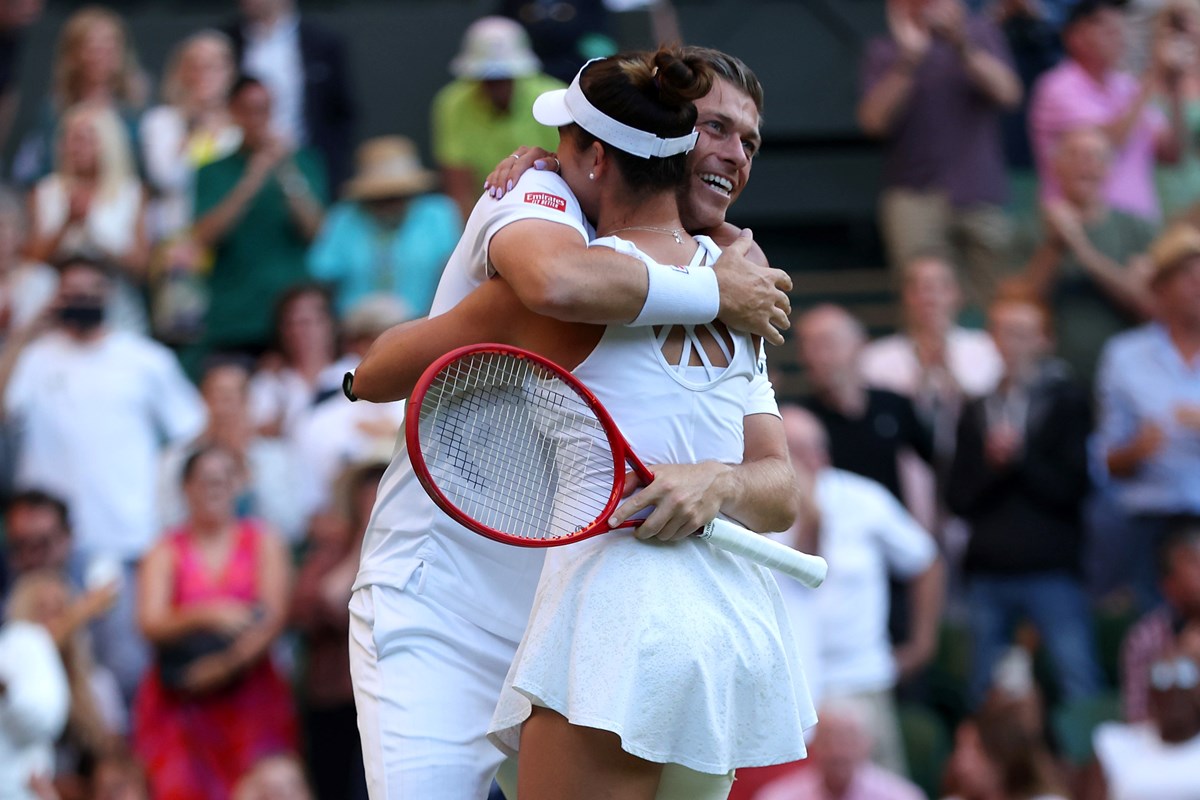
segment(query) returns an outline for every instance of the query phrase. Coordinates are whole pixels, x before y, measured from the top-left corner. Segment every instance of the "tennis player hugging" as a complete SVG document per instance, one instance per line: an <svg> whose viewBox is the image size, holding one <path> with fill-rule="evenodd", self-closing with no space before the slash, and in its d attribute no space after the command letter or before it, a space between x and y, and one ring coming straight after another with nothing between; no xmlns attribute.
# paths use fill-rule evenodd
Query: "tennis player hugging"
<svg viewBox="0 0 1200 800"><path fill-rule="evenodd" d="M759 340L716 319L721 303L711 267L722 253L712 239L687 232L722 224L724 209L744 182L758 139L758 108L744 85L749 70L725 54L693 48L614 56L586 63L569 88L541 95L533 109L539 122L560 128L560 174L529 170L501 201L481 198L440 283L432 317L393 329L377 342L346 386L349 396L385 402L406 396L426 366L452 348L481 341L525 347L572 371L595 394L655 477L646 487L633 478L611 524L649 512L642 526L544 550L501 545L455 523L424 495L401 437L371 519L351 607L352 668L371 798L482 799L504 756L520 756L513 785L512 757L499 774L511 800L586 800L590 798L712 800L728 796L736 768L784 763L805 757L803 730L816 722L777 586L768 570L690 535L715 516L727 517L754 531L786 530L796 513L793 478ZM530 311L523 262L548 244L589 265L597 299L562 321ZM679 192L712 193L720 220L681 220ZM722 180L698 180L688 155L700 137L716 165L703 168ZM697 100L717 95L718 113L697 120Z"/></svg>

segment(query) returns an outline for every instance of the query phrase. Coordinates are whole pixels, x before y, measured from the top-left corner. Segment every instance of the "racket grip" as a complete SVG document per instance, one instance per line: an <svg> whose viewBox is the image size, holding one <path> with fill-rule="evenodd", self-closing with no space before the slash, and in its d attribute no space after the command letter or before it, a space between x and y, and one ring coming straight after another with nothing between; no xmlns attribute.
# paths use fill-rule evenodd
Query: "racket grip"
<svg viewBox="0 0 1200 800"><path fill-rule="evenodd" d="M804 553L723 519L713 519L697 535L712 545L736 554L769 568L788 574L810 588L817 588L823 583L828 569L826 561L820 557Z"/></svg>

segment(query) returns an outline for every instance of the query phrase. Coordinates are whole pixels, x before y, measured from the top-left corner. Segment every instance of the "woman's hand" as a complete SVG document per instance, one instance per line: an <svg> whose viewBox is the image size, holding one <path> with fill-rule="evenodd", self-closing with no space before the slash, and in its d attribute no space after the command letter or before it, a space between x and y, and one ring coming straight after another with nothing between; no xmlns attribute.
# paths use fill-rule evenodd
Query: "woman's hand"
<svg viewBox="0 0 1200 800"><path fill-rule="evenodd" d="M199 658L185 670L182 681L182 688L189 693L204 694L227 684L239 671L239 666L229 651L223 651Z"/></svg>
<svg viewBox="0 0 1200 800"><path fill-rule="evenodd" d="M656 538L665 541L676 541L693 534L717 516L725 497L728 485L726 481L731 471L729 465L714 461L706 461L696 464L663 464L648 467L654 477L653 481L619 506L610 519L610 525L614 527L646 508L653 507L653 511L634 532L639 539ZM628 496L642 484L634 472L626 475L624 496Z"/></svg>
<svg viewBox="0 0 1200 800"><path fill-rule="evenodd" d="M483 189L493 198L499 199L517 183L521 175L530 168L559 172L560 165L556 155L539 147L520 146L512 155L502 160L486 178Z"/></svg>
<svg viewBox="0 0 1200 800"><path fill-rule="evenodd" d="M219 633L232 637L236 637L255 624L256 614L254 606L243 602L228 600L217 600L207 604L204 614L206 627Z"/></svg>

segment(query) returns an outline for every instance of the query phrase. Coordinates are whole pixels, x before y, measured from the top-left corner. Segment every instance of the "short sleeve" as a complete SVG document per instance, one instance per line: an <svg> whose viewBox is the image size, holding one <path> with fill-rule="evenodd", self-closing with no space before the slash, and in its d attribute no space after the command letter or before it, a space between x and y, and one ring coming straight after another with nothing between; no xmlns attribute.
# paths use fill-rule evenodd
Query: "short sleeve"
<svg viewBox="0 0 1200 800"><path fill-rule="evenodd" d="M777 417L781 416L778 407L776 395L771 381L768 375L766 352L764 344L760 342L755 365L755 373L750 382L744 415L769 414Z"/></svg>
<svg viewBox="0 0 1200 800"><path fill-rule="evenodd" d="M968 32L968 37L971 42L1010 67L1014 67L1012 54L1002 31L988 16L980 14L973 17Z"/></svg>
<svg viewBox="0 0 1200 800"><path fill-rule="evenodd" d="M196 175L195 189L194 218L198 219L210 211L219 204L229 189L222 178L223 168L225 164L224 159L200 168Z"/></svg>
<svg viewBox="0 0 1200 800"><path fill-rule="evenodd" d="M896 47L888 37L876 37L868 42L860 67L860 94L865 95L880 81L895 62L898 56Z"/></svg>
<svg viewBox="0 0 1200 800"><path fill-rule="evenodd" d="M35 341L19 357L10 378L5 392L4 401L5 417L19 417L35 403L37 395L37 366L42 360L37 357L38 345Z"/></svg>
<svg viewBox="0 0 1200 800"><path fill-rule="evenodd" d="M148 384L152 393L150 399L160 430L168 442L179 442L195 437L201 432L206 422L206 411L198 392L186 376L174 355L160 345L154 345L152 368L152 379Z"/></svg>
<svg viewBox="0 0 1200 800"><path fill-rule="evenodd" d="M488 210L488 217L482 228L484 251L488 250L492 237L505 227L515 222L525 220L541 220L564 225L577 231L585 245L590 241L591 232L577 200L565 182L556 173L533 170L529 170L521 176L516 186L498 202L485 198L480 202L493 204ZM494 274L489 257L487 268L488 275Z"/></svg>
<svg viewBox="0 0 1200 800"><path fill-rule="evenodd" d="M1121 366L1122 338L1120 336L1105 345L1102 351L1097 372L1097 405L1099 417L1096 431L1097 453L1102 465L1109 451L1128 442L1137 432L1139 421L1137 410L1123 377L1129 372Z"/></svg>
<svg viewBox="0 0 1200 800"><path fill-rule="evenodd" d="M876 501L880 506L881 518L876 534L888 565L889 572L902 578L911 578L923 572L932 565L937 555L936 545L930 533L923 528L895 497L881 486L875 486Z"/></svg>

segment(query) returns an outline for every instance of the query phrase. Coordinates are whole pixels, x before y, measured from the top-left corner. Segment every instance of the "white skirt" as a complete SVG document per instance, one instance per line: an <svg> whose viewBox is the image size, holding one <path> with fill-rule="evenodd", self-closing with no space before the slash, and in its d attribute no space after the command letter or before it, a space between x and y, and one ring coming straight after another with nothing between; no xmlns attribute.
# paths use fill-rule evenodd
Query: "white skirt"
<svg viewBox="0 0 1200 800"><path fill-rule="evenodd" d="M817 720L777 584L770 571L694 538L674 543L642 542L625 530L549 550L530 621L507 678L489 733L493 742L510 756L518 751L520 728L535 704L559 712L573 724L617 733L625 751L652 762L680 764L698 772L721 775L741 767L764 766L798 760L806 755L803 732Z"/></svg>

